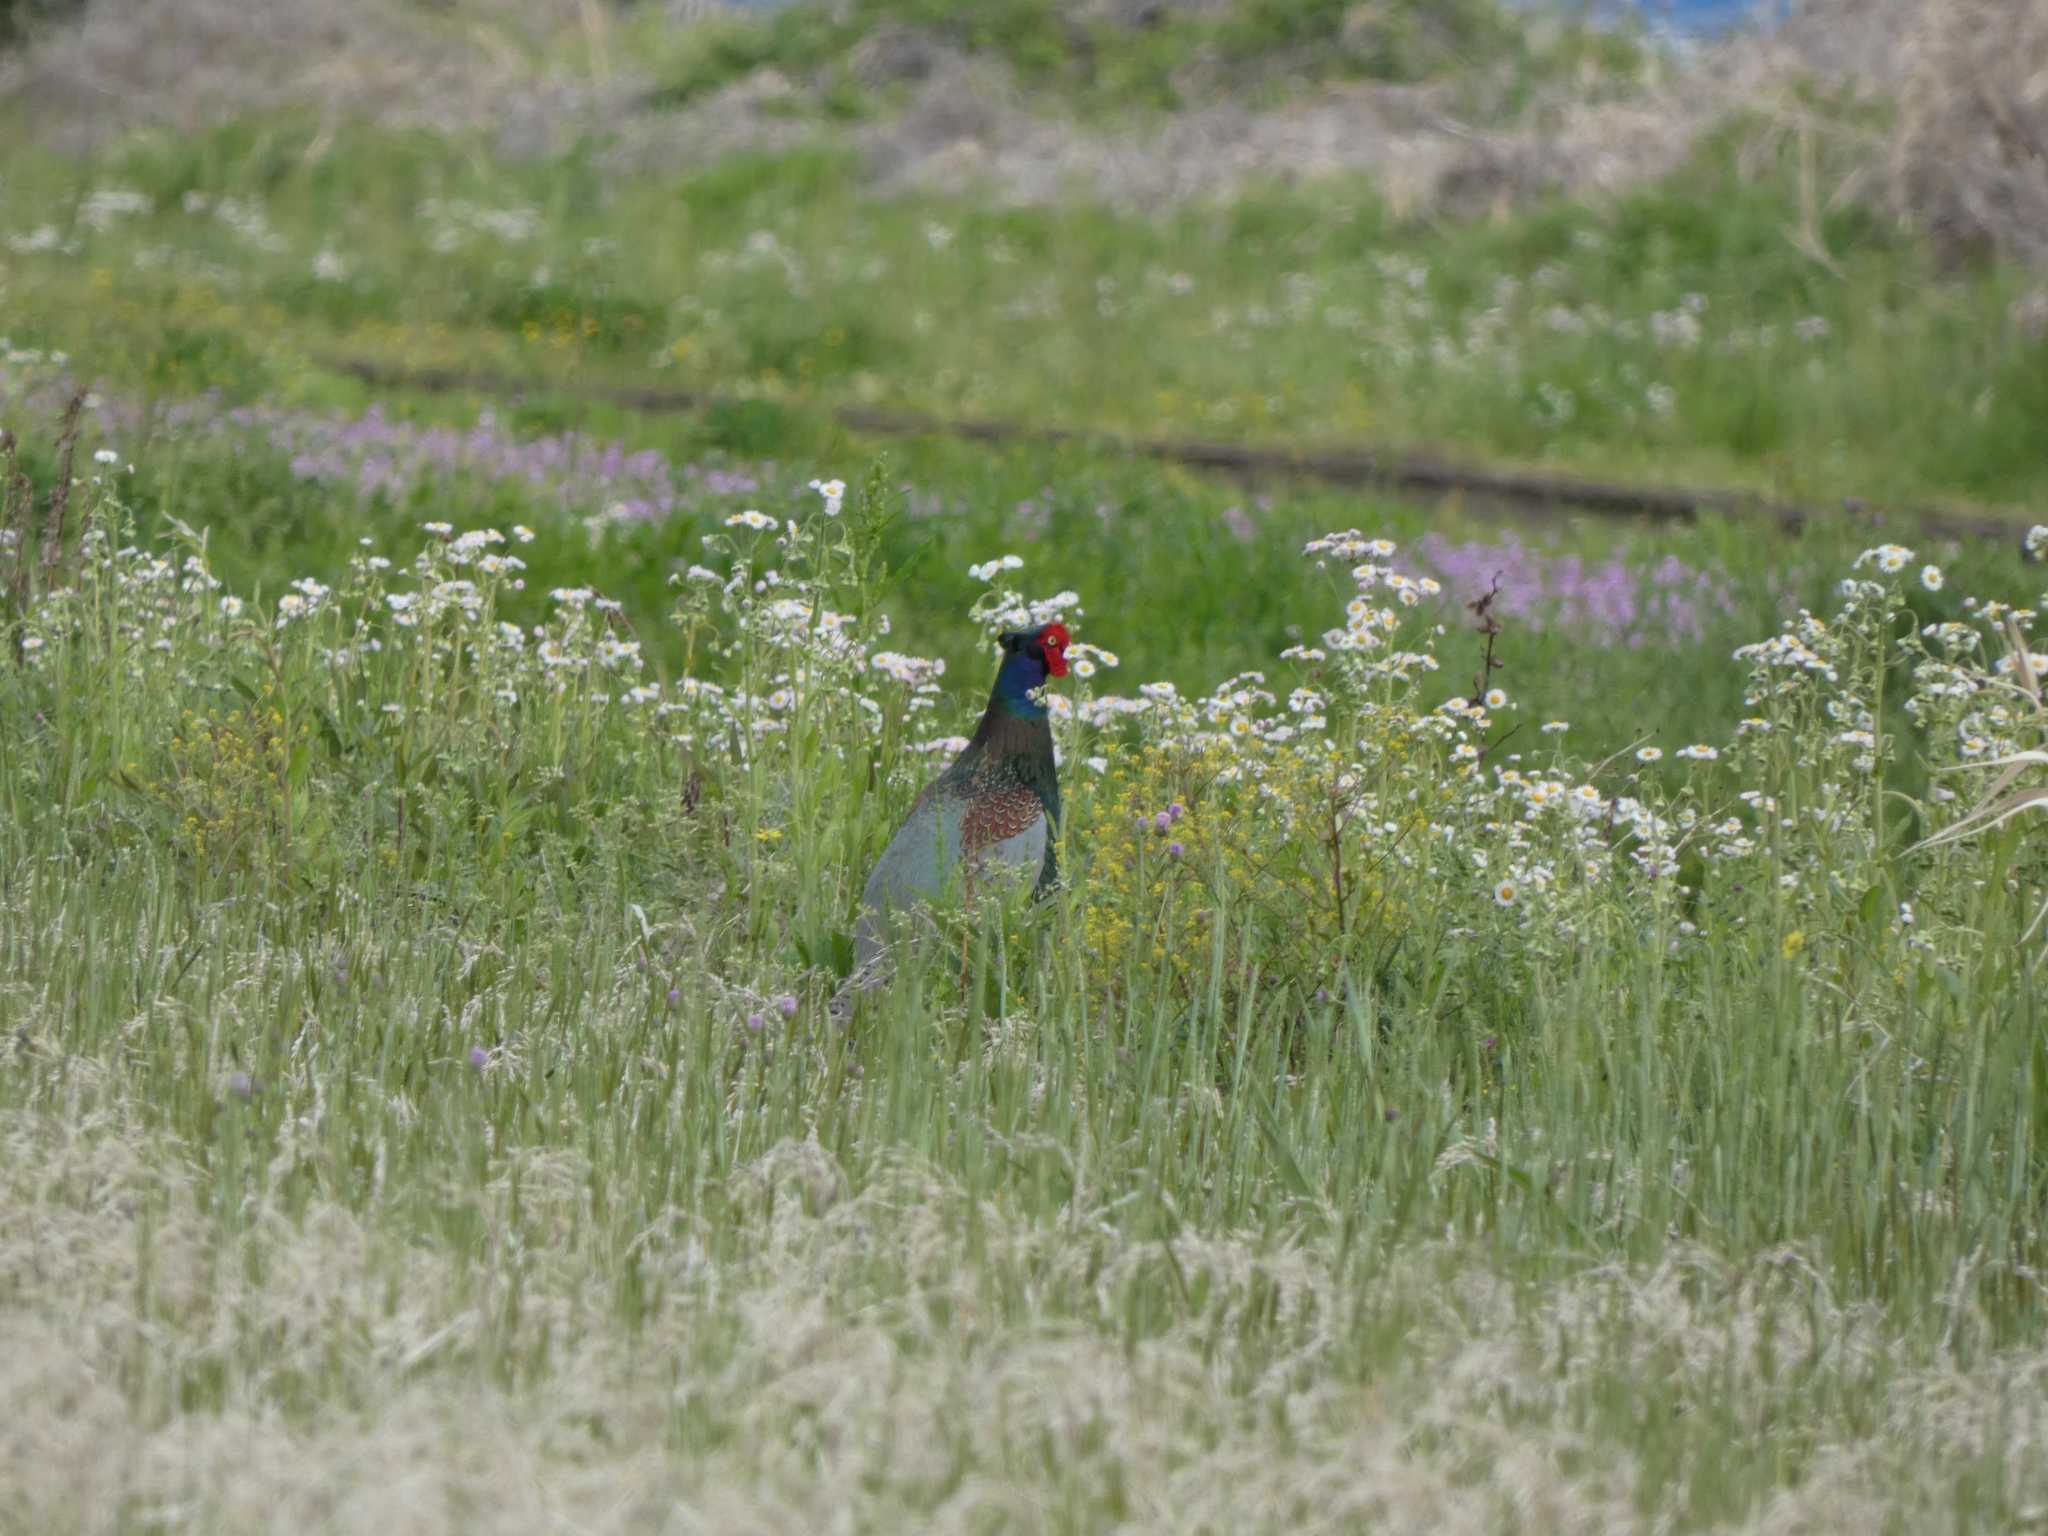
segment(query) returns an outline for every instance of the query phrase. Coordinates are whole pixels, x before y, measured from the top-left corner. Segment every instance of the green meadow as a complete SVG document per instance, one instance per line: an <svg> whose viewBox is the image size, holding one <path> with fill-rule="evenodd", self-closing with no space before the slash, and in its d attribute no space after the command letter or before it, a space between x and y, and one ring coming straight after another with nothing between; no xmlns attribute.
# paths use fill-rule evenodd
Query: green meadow
<svg viewBox="0 0 2048 1536"><path fill-rule="evenodd" d="M2048 1520L2048 1057L2040 809L2048 352L2021 322L2038 271L1952 255L1855 198L1810 205L1812 165L1728 122L1667 174L1602 197L1538 196L1471 217L1403 207L1363 176L1275 185L1153 210L873 186L835 132L887 117L896 99L840 61L918 7L870 4L676 28L636 10L617 24L674 111L771 67L797 80L806 142L678 170L281 113L62 153L23 131L0 155L0 1029L0 1531L259 1531L2009 1531ZM1558 80L1634 81L1653 44L1451 6L1446 30L1394 25L1311 70L1328 19L1259 3L1090 45L1015 3L967 40L1086 122L1171 119L1199 61L1265 102L1314 85L1439 80L1482 122ZM987 699L998 629L1057 616L1084 663L1052 688L1065 805L1058 890L934 907L885 984L835 1015L862 879ZM1674 523L1202 472L1125 452L1150 436L1263 446L1421 449L1473 465L1840 507L1794 533L1743 510ZM850 431L852 407L1072 430L1058 445ZM364 381L361 366L461 374L457 389ZM1913 507L1946 508L2010 536L1930 530ZM1478 55L1511 57L1515 90L1479 91ZM629 391L691 391L701 409L632 409Z"/></svg>

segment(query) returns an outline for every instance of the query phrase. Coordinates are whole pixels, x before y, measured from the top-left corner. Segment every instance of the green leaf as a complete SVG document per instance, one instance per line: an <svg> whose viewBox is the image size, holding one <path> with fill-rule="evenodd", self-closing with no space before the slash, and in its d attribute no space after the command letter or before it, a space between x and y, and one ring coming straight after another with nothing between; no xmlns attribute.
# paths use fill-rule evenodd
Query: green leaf
<svg viewBox="0 0 2048 1536"><path fill-rule="evenodd" d="M1273 1155L1276 1165L1286 1184L1297 1194L1306 1199L1316 1199L1316 1193L1280 1133L1269 1102L1259 1102L1255 1106L1258 1125Z"/></svg>
<svg viewBox="0 0 2048 1536"><path fill-rule="evenodd" d="M322 706L315 706L314 712L320 735L330 751L337 759L345 758L347 753L337 725L329 711Z"/></svg>

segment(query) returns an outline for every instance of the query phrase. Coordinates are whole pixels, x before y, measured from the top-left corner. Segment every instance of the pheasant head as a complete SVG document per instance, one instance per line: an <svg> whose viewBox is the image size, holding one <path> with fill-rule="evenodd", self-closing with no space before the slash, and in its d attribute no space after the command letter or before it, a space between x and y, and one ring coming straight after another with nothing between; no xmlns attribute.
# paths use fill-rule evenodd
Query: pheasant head
<svg viewBox="0 0 2048 1536"><path fill-rule="evenodd" d="M1067 675L1066 651L1071 641L1065 625L1053 622L1034 630L1007 632L998 637L1003 653L991 702L1019 719L1042 720L1048 712L1038 693L1048 679Z"/></svg>

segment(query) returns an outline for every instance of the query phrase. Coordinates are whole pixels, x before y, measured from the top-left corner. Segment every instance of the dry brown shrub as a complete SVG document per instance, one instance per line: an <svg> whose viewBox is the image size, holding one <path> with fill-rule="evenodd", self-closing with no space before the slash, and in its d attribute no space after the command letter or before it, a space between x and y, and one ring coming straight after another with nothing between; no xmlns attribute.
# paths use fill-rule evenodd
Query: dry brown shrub
<svg viewBox="0 0 2048 1536"><path fill-rule="evenodd" d="M1741 37L1709 52L1702 66L1713 77L1725 111L1749 110L1763 125L1749 142L1752 158L1768 161L1793 144L1811 206L1857 201L1876 206L1931 237L1948 258L1992 256L2048 264L2048 0L1802 0L1790 20L1772 32ZM1850 112L1816 107L1816 102L1860 105Z"/></svg>
<svg viewBox="0 0 2048 1536"><path fill-rule="evenodd" d="M1922 9L1909 39L1909 68L1901 87L1899 115L1891 146L1888 181L1894 208L1954 254L1996 254L2030 262L2048 261L2048 4L2040 0L1931 0Z"/></svg>

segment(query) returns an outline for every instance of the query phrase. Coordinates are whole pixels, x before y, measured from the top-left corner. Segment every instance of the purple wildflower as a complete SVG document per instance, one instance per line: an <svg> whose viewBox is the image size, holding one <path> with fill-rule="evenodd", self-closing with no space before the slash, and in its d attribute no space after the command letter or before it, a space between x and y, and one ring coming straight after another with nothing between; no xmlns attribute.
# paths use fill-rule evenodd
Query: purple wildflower
<svg viewBox="0 0 2048 1536"><path fill-rule="evenodd" d="M1416 548L1417 573L1439 577L1450 596L1486 590L1498 574L1502 589L1495 611L1531 629L1572 628L1597 632L1635 648L1654 643L1678 645L1703 639L1710 615L1723 611L1735 596L1724 572L1712 568L1696 570L1672 555L1645 569L1617 555L1591 564L1578 555L1547 555L1510 533L1492 541L1454 542L1438 532L1425 535Z"/></svg>

